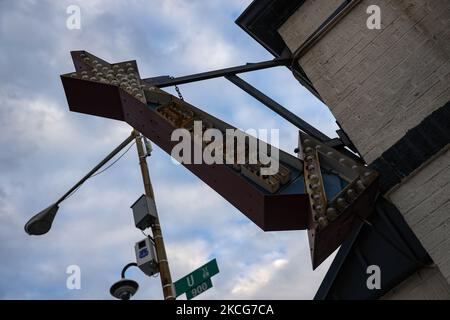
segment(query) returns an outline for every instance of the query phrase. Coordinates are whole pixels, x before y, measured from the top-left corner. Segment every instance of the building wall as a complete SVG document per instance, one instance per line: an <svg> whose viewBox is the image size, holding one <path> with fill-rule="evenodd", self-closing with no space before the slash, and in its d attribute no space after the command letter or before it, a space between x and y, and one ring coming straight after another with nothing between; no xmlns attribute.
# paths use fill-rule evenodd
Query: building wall
<svg viewBox="0 0 450 320"><path fill-rule="evenodd" d="M321 96L354 144L368 163L372 162L404 136L406 132L419 124L424 118L450 101L450 21L450 0L362 0L317 43L299 58L300 64ZM399 209L446 279L450 282L450 216L450 156L447 145L441 152L405 178L387 194ZM323 22L323 14L313 15L318 9L302 6L280 27L279 32L293 52L302 44L308 33ZM374 4L381 8L381 30L368 30L366 23L369 16L366 12L367 7ZM323 6L326 12L330 11L327 0L309 2L311 6Z"/></svg>
<svg viewBox="0 0 450 320"><path fill-rule="evenodd" d="M296 44L302 43L316 30L327 17L331 15L342 2L342 0L308 0L302 5L301 10L297 10L293 16L280 27L279 32L284 36L284 40L290 48L298 46Z"/></svg>
<svg viewBox="0 0 450 320"><path fill-rule="evenodd" d="M311 49L300 58L299 62L323 99L368 163L372 162L404 135L408 130L420 123L423 118L450 100L450 30L449 26L450 12L450 0L363 0ZM323 14L314 15L314 8L306 7L307 2L278 30L293 53L307 38L304 33L314 29L324 21ZM373 4L379 5L381 9L382 30L368 30L366 23L369 16L366 12L367 7ZM320 0L311 2L317 7L324 6L330 12L329 1L337 8L336 1Z"/></svg>
<svg viewBox="0 0 450 320"><path fill-rule="evenodd" d="M383 300L450 300L450 286L443 277L438 268L434 267L423 268L405 280L382 297Z"/></svg>
<svg viewBox="0 0 450 320"><path fill-rule="evenodd" d="M391 200L403 214L405 219L434 261L440 268L444 276L450 284L450 148L448 147L428 163L421 168L406 181L402 183L399 187L391 191L388 195Z"/></svg>

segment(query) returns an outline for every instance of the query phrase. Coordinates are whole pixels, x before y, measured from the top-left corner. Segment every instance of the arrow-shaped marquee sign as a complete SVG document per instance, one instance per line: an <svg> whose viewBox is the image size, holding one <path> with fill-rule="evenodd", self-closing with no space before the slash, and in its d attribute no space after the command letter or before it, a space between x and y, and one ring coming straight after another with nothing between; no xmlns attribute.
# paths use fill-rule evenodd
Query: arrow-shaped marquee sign
<svg viewBox="0 0 450 320"><path fill-rule="evenodd" d="M317 267L343 240L355 225L355 217L365 218L370 210L376 190L376 173L344 156L337 151L302 134L301 138L304 155L300 155L300 159L278 149L279 170L276 174L266 175L262 173L263 163L251 164L247 162L240 164L212 164L188 162L182 164L232 204L265 231L296 230L308 229L313 260L313 268ZM214 128L223 132L234 127L191 105L141 80L136 61L129 61L118 63L110 63L84 51L72 51L71 55L75 66L75 71L61 76L70 110L126 122L151 140L169 154L179 141L172 141L171 136L175 129L183 128L195 134L195 121L202 121L201 134L208 128ZM364 173L363 180L348 175L348 170ZM224 145L223 150L224 157L240 152L236 149L227 150ZM210 142L202 141L201 149L207 148ZM247 152L249 142L245 142L245 149ZM334 158L329 156L330 151L334 153ZM195 145L193 137L190 144ZM328 152L322 153L321 147ZM345 206L342 200L344 192Z"/></svg>
<svg viewBox="0 0 450 320"><path fill-rule="evenodd" d="M141 80L135 60L114 64L109 63L85 51L71 52L76 72L67 74L61 76L70 110L74 111L118 120L125 121L170 154L179 141L171 141L171 135L175 129L182 128L192 131L194 121L200 120L204 124L201 130L216 128L222 131L235 128L205 112L159 89L152 87ZM302 177L302 164L299 159L280 150L279 155L280 170L276 175L268 176L260 175L260 165L197 164L181 163L226 199L264 230L299 230L307 228L309 207L308 197L304 192L304 183ZM208 144L204 143L203 148Z"/></svg>

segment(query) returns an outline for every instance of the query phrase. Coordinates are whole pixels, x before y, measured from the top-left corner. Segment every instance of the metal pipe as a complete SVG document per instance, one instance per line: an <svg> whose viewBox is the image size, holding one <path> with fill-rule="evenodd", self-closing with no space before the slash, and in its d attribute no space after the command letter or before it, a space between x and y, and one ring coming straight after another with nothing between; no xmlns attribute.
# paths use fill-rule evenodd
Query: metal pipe
<svg viewBox="0 0 450 320"><path fill-rule="evenodd" d="M174 78L168 76L164 76L142 79L144 81L153 86L160 88L183 84L188 83L210 79L230 75L258 70L280 66L285 66L291 63L291 58L277 58L272 60L255 63L248 63L244 65L222 69L185 76Z"/></svg>
<svg viewBox="0 0 450 320"><path fill-rule="evenodd" d="M134 137L135 136L131 135L127 138L118 146L110 153L99 163L80 180L55 203L57 205L63 201L75 190L88 179L105 164L111 159L127 145L132 141L133 141Z"/></svg>
<svg viewBox="0 0 450 320"><path fill-rule="evenodd" d="M124 279L125 277L125 273L127 269L133 266L137 266L137 263L136 262L132 262L128 264L122 269L121 274L121 278Z"/></svg>
<svg viewBox="0 0 450 320"><path fill-rule="evenodd" d="M330 140L330 138L326 135L284 107L248 83L242 79L235 75L229 75L224 77L225 78L265 105L269 108L301 130L310 135L323 142Z"/></svg>
<svg viewBox="0 0 450 320"><path fill-rule="evenodd" d="M355 6L361 2L361 0L347 0L327 19L324 22L293 54L293 60L295 61L297 60L316 43L328 32L331 30L334 25L338 22L355 7Z"/></svg>
<svg viewBox="0 0 450 320"><path fill-rule="evenodd" d="M157 255L161 282L163 293L165 300L174 300L175 296L172 285L172 281L168 262L163 239L162 232L158 218L157 217L151 227L156 251ZM139 131L133 130L132 134L135 138L143 181L146 196L154 199L154 194L146 160L146 155Z"/></svg>

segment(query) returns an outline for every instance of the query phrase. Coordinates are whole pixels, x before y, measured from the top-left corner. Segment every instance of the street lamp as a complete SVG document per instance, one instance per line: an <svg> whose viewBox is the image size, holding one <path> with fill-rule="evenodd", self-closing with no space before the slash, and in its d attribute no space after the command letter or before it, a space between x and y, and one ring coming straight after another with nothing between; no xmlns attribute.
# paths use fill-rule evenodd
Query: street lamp
<svg viewBox="0 0 450 320"><path fill-rule="evenodd" d="M29 220L24 227L26 232L31 235L41 235L47 233L50 229L52 225L55 216L59 208L58 204L56 203L43 210Z"/></svg>
<svg viewBox="0 0 450 320"><path fill-rule="evenodd" d="M54 219L59 208L59 204L72 194L74 192L88 179L96 172L105 164L110 160L121 150L132 141L135 137L134 133L133 133L126 139L109 154L87 174L68 191L58 200L50 206L40 212L34 216L25 224L24 228L26 233L30 235L41 235L47 233L51 228Z"/></svg>
<svg viewBox="0 0 450 320"><path fill-rule="evenodd" d="M114 297L121 300L129 300L137 291L139 287L138 283L136 281L128 279L125 278L125 273L128 268L132 266L137 266L137 263L133 262L128 264L127 264L123 269L121 273L121 280L118 281L111 286L110 290L110 294Z"/></svg>

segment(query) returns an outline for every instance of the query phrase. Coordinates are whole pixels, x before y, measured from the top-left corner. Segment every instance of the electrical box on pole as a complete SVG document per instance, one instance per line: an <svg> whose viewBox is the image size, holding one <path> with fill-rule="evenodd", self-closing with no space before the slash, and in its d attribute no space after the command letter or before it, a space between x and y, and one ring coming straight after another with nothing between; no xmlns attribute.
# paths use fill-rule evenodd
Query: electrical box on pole
<svg viewBox="0 0 450 320"><path fill-rule="evenodd" d="M148 237L136 243L135 246L136 259L137 265L146 275L151 276L158 273L159 271L158 261L154 244L151 239Z"/></svg>
<svg viewBox="0 0 450 320"><path fill-rule="evenodd" d="M144 145L145 145L146 157L152 156L151 155L151 154L153 150L152 145L150 141L150 140L145 137L143 137Z"/></svg>
<svg viewBox="0 0 450 320"><path fill-rule="evenodd" d="M136 227L141 230L144 230L148 228L153 224L154 220L158 217L157 212L155 201L146 195L142 195L136 202L131 205L131 206Z"/></svg>

